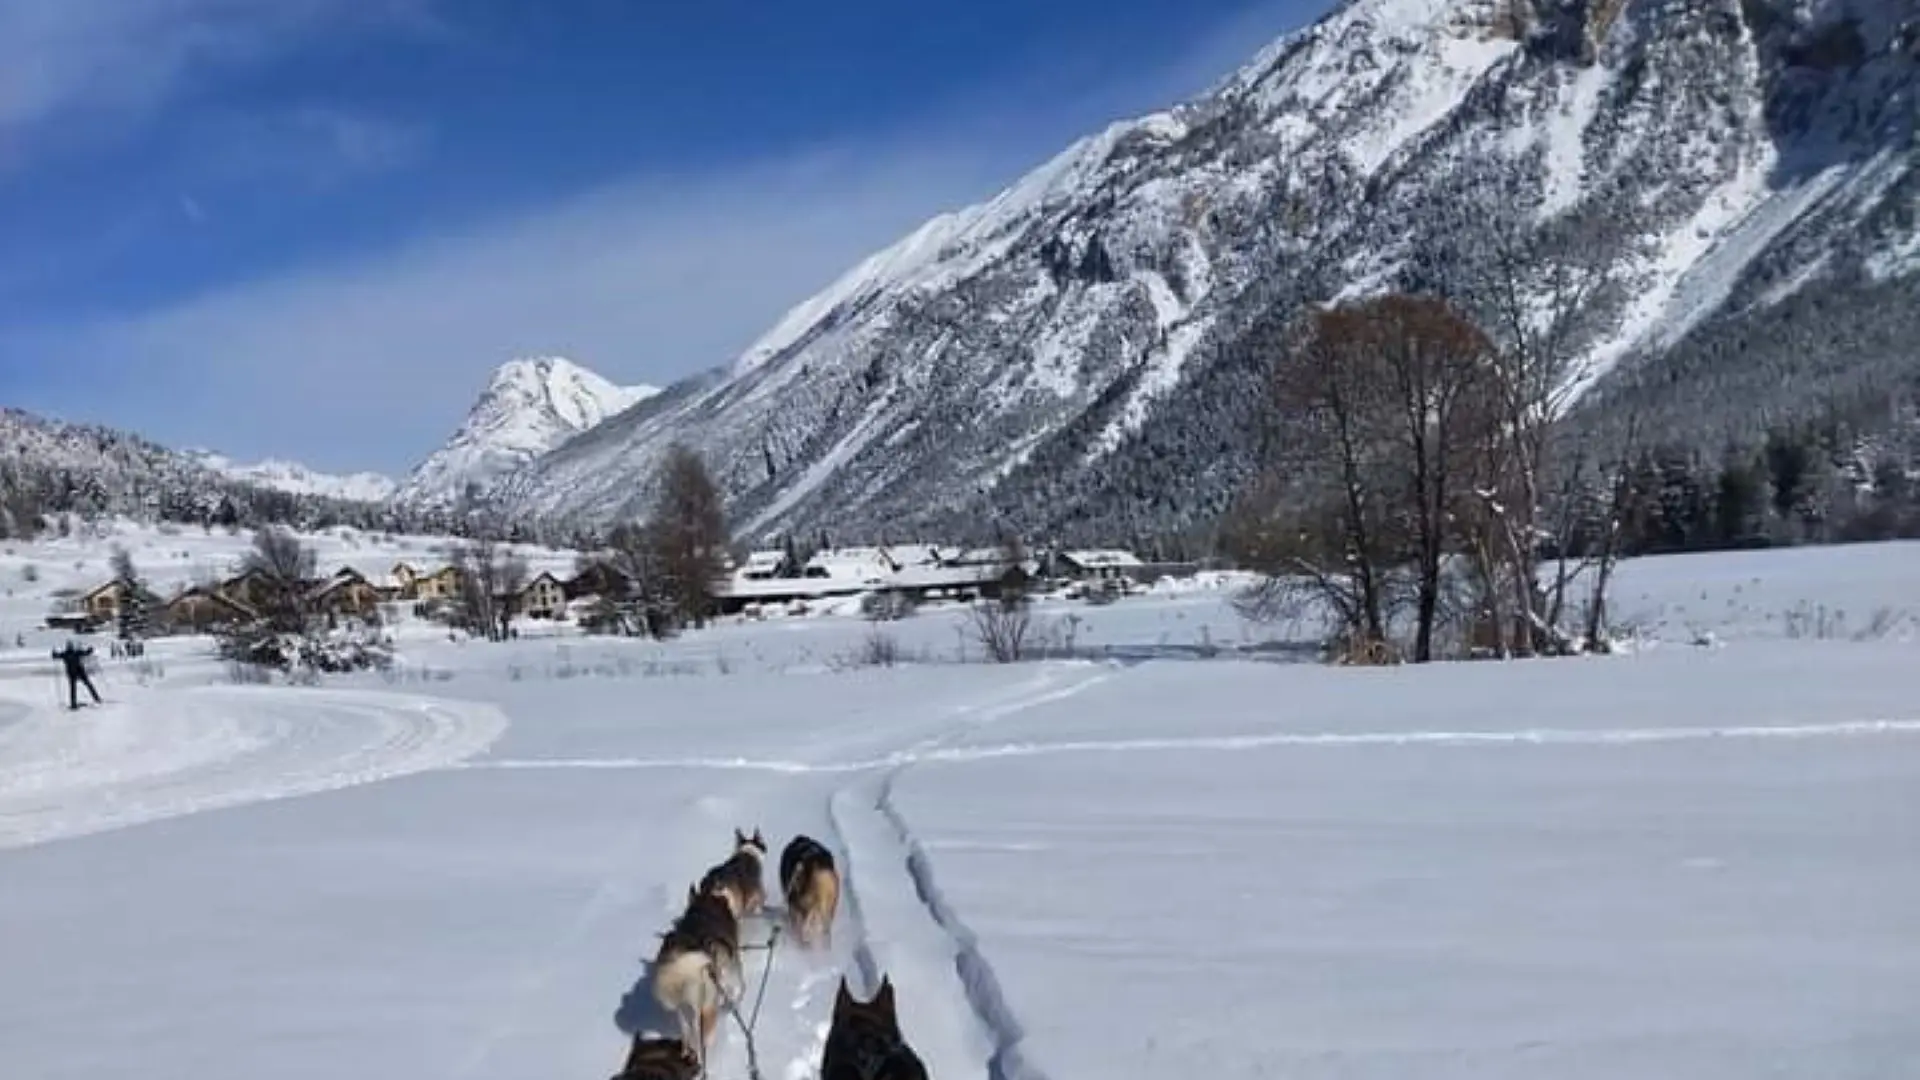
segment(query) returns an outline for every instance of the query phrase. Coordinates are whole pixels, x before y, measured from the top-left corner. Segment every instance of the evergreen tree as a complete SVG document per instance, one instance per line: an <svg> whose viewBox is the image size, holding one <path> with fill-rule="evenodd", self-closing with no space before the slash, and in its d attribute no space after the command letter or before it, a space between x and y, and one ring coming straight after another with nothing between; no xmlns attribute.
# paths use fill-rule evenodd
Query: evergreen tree
<svg viewBox="0 0 1920 1080"><path fill-rule="evenodd" d="M141 579L130 553L125 547L116 545L112 551L109 565L118 591L118 635L123 642L146 638L151 620L148 608L149 593Z"/></svg>

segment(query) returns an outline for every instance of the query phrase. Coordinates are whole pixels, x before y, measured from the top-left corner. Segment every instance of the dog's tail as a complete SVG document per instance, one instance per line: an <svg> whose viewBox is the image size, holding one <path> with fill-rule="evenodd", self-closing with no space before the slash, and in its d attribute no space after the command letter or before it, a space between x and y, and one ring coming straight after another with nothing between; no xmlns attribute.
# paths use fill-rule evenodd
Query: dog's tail
<svg viewBox="0 0 1920 1080"><path fill-rule="evenodd" d="M816 864L798 873L787 895L789 922L802 946L826 942L837 909L841 887L838 872L830 865Z"/></svg>

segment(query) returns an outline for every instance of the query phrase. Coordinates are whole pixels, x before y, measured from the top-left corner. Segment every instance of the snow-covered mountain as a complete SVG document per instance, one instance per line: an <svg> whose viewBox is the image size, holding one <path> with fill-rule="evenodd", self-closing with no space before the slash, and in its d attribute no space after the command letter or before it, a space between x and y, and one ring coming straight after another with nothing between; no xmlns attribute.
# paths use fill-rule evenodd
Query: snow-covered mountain
<svg viewBox="0 0 1920 1080"><path fill-rule="evenodd" d="M210 451L193 450L190 455L209 468L226 476L262 487L298 495L313 495L358 502L384 502L394 494L398 485L392 478L376 473L366 472L338 475L318 472L298 463L271 459L253 464L239 464L224 456Z"/></svg>
<svg viewBox="0 0 1920 1080"><path fill-rule="evenodd" d="M1920 173L1915 170L1920 0L1351 0L1313 26L1280 39L1200 99L1087 137L986 203L937 218L798 306L732 364L700 375L503 476L492 497L502 509L587 525L645 512L654 464L673 441L703 452L745 533L832 528L842 535L1007 522L1034 534L1116 536L1189 527L1214 515L1255 466L1260 438L1252 421L1277 324L1304 304L1394 287L1441 293L1482 317L1503 273L1522 296L1541 298L1570 263L1608 267L1614 284L1582 305L1580 386L1648 378L1693 417L1745 424L1807 402L1860 364L1912 363L1891 353L1920 304ZM1713 353L1759 373L1745 390L1694 402L1667 366L1699 343L1791 317L1794 334L1749 334ZM1818 359L1823 383L1793 379Z"/></svg>
<svg viewBox="0 0 1920 1080"><path fill-rule="evenodd" d="M64 422L0 406L0 535L25 530L25 518L67 513L83 516L120 515L146 521L247 523L282 522L318 526L334 524L392 527L406 524L381 505L327 491L293 491L255 476L235 475L214 465L204 453L175 451L137 435L101 425ZM287 481L295 474L284 470L272 478Z"/></svg>
<svg viewBox="0 0 1920 1080"><path fill-rule="evenodd" d="M515 358L499 367L450 440L413 470L393 496L400 504L421 507L448 507L460 501L466 492L486 490L494 481L660 391L650 386L621 387L567 359L556 357Z"/></svg>

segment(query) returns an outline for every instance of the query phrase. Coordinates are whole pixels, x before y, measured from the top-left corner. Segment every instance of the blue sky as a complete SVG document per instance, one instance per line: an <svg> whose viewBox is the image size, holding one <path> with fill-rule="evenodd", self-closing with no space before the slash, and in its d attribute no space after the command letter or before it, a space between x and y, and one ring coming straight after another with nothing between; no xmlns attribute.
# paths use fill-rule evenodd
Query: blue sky
<svg viewBox="0 0 1920 1080"><path fill-rule="evenodd" d="M0 404L129 428L176 446L208 446L241 458L288 457L322 468L403 471L450 432L493 367L518 353L566 354L618 381L661 383L731 359L790 306L931 215L984 197L1099 125L1189 97L1325 7L1325 0L843 0L839 3L620 0L0 0Z"/></svg>

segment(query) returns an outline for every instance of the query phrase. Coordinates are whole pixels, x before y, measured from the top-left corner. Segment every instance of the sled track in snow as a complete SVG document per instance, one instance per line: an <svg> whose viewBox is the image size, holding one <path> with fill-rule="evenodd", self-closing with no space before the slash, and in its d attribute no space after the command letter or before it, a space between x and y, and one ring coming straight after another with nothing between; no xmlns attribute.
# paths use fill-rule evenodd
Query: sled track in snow
<svg viewBox="0 0 1920 1080"><path fill-rule="evenodd" d="M846 792L838 792L827 799L827 820L833 834L833 847L837 849L841 882L841 906L848 925L852 931L849 958L860 973L861 984L867 993L877 985L881 976L880 967L870 947L866 921L860 897L859 876L865 869L864 864L857 864L837 803Z"/></svg>
<svg viewBox="0 0 1920 1080"><path fill-rule="evenodd" d="M122 702L73 714L40 711L0 732L0 850L86 835L199 812L340 789L434 769L485 749L507 728L506 716L490 706L375 693L246 688L199 688L142 695L137 708Z"/></svg>
<svg viewBox="0 0 1920 1080"><path fill-rule="evenodd" d="M937 885L931 859L895 803L893 793L897 771L883 781L876 805L906 851L905 865L918 898L936 924L952 941L955 948L954 967L970 1009L992 1040L993 1050L987 1062L989 1080L1047 1080L1045 1074L1027 1061L1020 1047L1025 1037L1024 1027L1007 999L996 974L979 947L977 938L959 917Z"/></svg>

